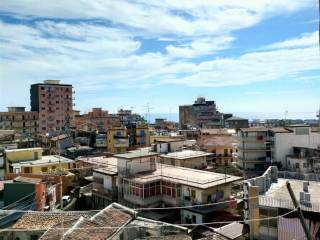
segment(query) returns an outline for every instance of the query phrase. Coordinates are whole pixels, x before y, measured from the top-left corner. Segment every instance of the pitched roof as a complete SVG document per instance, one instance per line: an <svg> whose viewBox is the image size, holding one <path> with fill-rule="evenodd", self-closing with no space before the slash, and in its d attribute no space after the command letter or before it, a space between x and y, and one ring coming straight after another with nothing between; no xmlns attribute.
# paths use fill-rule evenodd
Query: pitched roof
<svg viewBox="0 0 320 240"><path fill-rule="evenodd" d="M57 224L60 223L67 222L71 220L76 221L74 220L78 220L81 216L87 217L91 217L89 216L93 215L88 212L79 213L59 212L28 212L24 214L21 217L11 228L18 229L32 229L45 230L52 227Z"/></svg>
<svg viewBox="0 0 320 240"><path fill-rule="evenodd" d="M58 227L53 227L51 231L50 229L39 239L44 240L51 240L62 239L62 236L64 240L90 239L97 240L108 239L118 232L120 229L133 219L133 215L135 212L118 204L113 203L90 218L82 217L72 223L71 226L66 227L64 226L58 231L54 232L53 230ZM70 228L68 229L61 229L63 228Z"/></svg>

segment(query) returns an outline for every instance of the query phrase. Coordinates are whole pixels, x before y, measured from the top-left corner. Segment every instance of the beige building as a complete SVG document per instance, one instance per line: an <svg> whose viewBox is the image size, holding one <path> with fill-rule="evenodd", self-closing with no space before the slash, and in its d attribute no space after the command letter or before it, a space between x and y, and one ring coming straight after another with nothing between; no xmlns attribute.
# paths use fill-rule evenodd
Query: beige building
<svg viewBox="0 0 320 240"><path fill-rule="evenodd" d="M235 154L237 150L236 147L236 141L233 137L231 133L224 129L204 129L206 130L201 130L201 134L198 140L197 139L197 144L201 150L212 153L211 161L209 162L218 165L229 165L233 162L236 161Z"/></svg>
<svg viewBox="0 0 320 240"><path fill-rule="evenodd" d="M0 130L14 130L18 133L23 134L23 133L30 134L36 134L38 131L38 112L34 111L25 111L25 107L8 107L8 111L6 112L0 112Z"/></svg>
<svg viewBox="0 0 320 240"><path fill-rule="evenodd" d="M120 127L110 127L107 132L107 151L111 153L125 153L129 147L129 141L127 132L127 128L123 126L118 126Z"/></svg>
<svg viewBox="0 0 320 240"><path fill-rule="evenodd" d="M212 154L201 151L187 150L183 150L181 151L173 152L166 154L161 155L160 158L161 163L175 166L191 168L198 169L203 169L207 167L207 158Z"/></svg>

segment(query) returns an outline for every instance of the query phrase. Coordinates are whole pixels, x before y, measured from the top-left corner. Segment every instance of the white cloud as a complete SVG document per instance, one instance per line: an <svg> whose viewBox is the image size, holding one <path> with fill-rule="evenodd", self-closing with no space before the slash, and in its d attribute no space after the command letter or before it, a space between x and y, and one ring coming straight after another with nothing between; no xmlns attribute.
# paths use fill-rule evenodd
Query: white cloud
<svg viewBox="0 0 320 240"><path fill-rule="evenodd" d="M150 0L127 1L121 0L116 1L108 0L61 0L51 1L31 0L27 1L23 0L12 0L10 1L1 1L0 6L3 11L10 12L22 17L43 17L69 19L102 19L110 21L115 24L119 24L136 29L146 34L164 35L169 34L181 36L195 36L216 34L220 34L243 28L252 26L267 17L295 11L305 7L316 6L317 0L301 0L297 1L287 0L257 0L253 1L241 0L234 1L226 0L213 1L187 0L150 1Z"/></svg>
<svg viewBox="0 0 320 240"><path fill-rule="evenodd" d="M310 46L314 46L318 44L319 39L319 35L318 31L314 31L316 32L305 33L303 34L299 37L286 40L279 42L274 43L269 45L264 48L266 49L272 49L291 48L306 47Z"/></svg>
<svg viewBox="0 0 320 240"><path fill-rule="evenodd" d="M169 55L173 57L192 58L200 56L209 55L210 55L221 50L229 48L234 38L230 36L220 36L222 37L209 38L205 38L197 39L191 42L192 43L182 44L177 47L172 45L167 46L166 49Z"/></svg>

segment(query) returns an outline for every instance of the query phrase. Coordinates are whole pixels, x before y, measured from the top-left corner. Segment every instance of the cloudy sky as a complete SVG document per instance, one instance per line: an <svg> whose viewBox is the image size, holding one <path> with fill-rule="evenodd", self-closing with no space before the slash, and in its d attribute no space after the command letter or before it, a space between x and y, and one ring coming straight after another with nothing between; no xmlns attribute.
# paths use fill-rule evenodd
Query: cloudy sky
<svg viewBox="0 0 320 240"><path fill-rule="evenodd" d="M133 0L129 1L117 0L57 0L53 1L33 0L0 0L0 110L5 110L7 106L20 105L29 107L29 85L48 79L59 79L64 83L74 84L76 92L76 108L85 112L92 107L102 107L114 113L119 107L132 108L137 112L143 113L148 102L152 113L178 113L178 105L191 103L199 95L203 95L209 100L215 100L221 112L251 113L253 117L262 113L282 117L287 109L289 117L314 117L320 103L320 60L317 29L318 23L318 0L202 0Z"/></svg>

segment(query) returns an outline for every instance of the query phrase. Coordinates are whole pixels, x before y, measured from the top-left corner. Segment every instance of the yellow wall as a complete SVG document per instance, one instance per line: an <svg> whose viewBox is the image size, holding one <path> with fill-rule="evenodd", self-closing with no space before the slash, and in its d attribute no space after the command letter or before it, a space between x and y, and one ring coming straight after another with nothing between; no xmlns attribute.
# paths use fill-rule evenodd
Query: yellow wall
<svg viewBox="0 0 320 240"><path fill-rule="evenodd" d="M5 152L5 157L6 161L16 162L18 161L22 161L37 160L42 158L42 149L40 148L28 148L26 149L22 149L12 150ZM36 153L38 157L35 160L36 155Z"/></svg>
<svg viewBox="0 0 320 240"><path fill-rule="evenodd" d="M69 168L69 163L60 163L62 164L56 163L54 164L50 163L50 164L43 165L45 164L26 167L22 167L21 172L23 173L32 173L36 174L46 172L50 172L51 169L52 171L60 169L60 165L62 170L68 170ZM28 170L27 168L29 168L29 172ZM70 164L72 165L72 163ZM70 167L72 168L72 166ZM44 169L45 168L47 169ZM31 172L30 171L31 169Z"/></svg>
<svg viewBox="0 0 320 240"><path fill-rule="evenodd" d="M107 148L108 152L115 153L123 153L127 151L127 147L115 147L115 143L116 141L114 137L114 136L117 132L121 132L121 136L127 136L127 131L125 127L115 127L113 128L109 128L107 134ZM128 139L127 140L128 142Z"/></svg>
<svg viewBox="0 0 320 240"><path fill-rule="evenodd" d="M142 126L144 127L140 126L142 127L137 127L136 130L136 142L139 146L140 140L141 142L140 132L142 130L144 130L145 136L144 135L144 140L145 144L142 146L150 146L150 134L149 127L147 126Z"/></svg>

